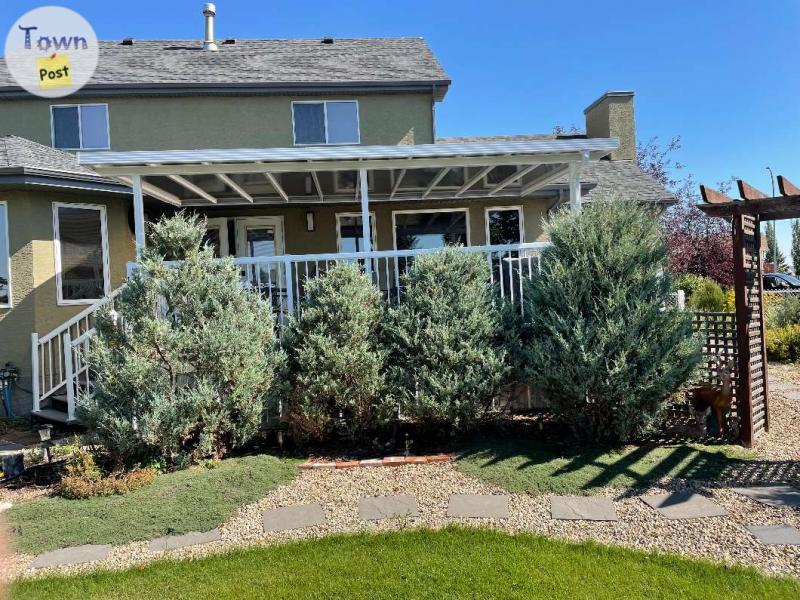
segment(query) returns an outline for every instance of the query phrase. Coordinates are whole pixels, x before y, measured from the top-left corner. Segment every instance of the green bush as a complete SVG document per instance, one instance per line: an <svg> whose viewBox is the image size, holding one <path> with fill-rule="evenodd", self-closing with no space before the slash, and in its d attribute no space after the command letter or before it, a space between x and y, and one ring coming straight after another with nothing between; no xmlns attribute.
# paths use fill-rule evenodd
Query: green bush
<svg viewBox="0 0 800 600"><path fill-rule="evenodd" d="M767 329L766 334L766 348L768 359L780 361L796 361L800 360L800 325L789 325L772 329Z"/></svg>
<svg viewBox="0 0 800 600"><path fill-rule="evenodd" d="M502 322L500 312L493 302L488 263L483 255L461 252L455 248L446 248L439 252L417 257L409 270L401 279L405 295L402 302L390 310L385 336L389 358L389 378L393 393L397 395L403 416L443 432L466 431L488 412L494 399L503 391L510 368L502 342Z"/></svg>
<svg viewBox="0 0 800 600"><path fill-rule="evenodd" d="M91 432L119 460L128 463L159 460L167 464L184 465L209 457L219 457L250 442L258 431L276 368L282 355L276 346L271 307L257 295L241 289L237 267L230 261L214 261L211 249L187 244L171 248L169 240L200 242L203 231L202 223L181 215L158 222L153 228L154 243L143 258L142 268L133 275L117 300L118 316L106 311L97 318L97 336L89 359L96 378L93 393L82 398L79 408L80 416ZM186 260L170 270L163 263L164 256Z"/></svg>
<svg viewBox="0 0 800 600"><path fill-rule="evenodd" d="M379 327L383 310L380 292L361 271L356 264L339 264L318 278L307 281L306 296L300 316L292 321L284 338L291 387L289 409L290 425L297 440L307 437L319 439L335 434L350 440L360 440L386 423L392 414L385 383L386 352L379 345Z"/></svg>
<svg viewBox="0 0 800 600"><path fill-rule="evenodd" d="M717 312L721 312L725 311L727 304L726 294L716 282L710 279L704 279L688 299L688 304L690 308L696 311Z"/></svg>
<svg viewBox="0 0 800 600"><path fill-rule="evenodd" d="M556 413L568 423L578 437L600 442L628 442L649 431L657 420L667 398L688 380L700 359L699 344L692 338L691 315L684 311L663 309L674 287L666 271L667 252L654 212L634 202L610 200L593 202L580 213L561 212L545 227L553 245L543 252L541 274L527 282L525 290L525 318L531 334L529 342L523 347L529 382L546 393Z"/></svg>
<svg viewBox="0 0 800 600"><path fill-rule="evenodd" d="M770 298L765 303L765 314L766 324L768 328L782 328L800 324L800 298L793 294L765 294Z"/></svg>
<svg viewBox="0 0 800 600"><path fill-rule="evenodd" d="M150 468L141 469L137 468L127 472L116 472L106 476L97 465L93 454L87 450L79 447L67 461L66 474L61 480L58 491L61 496L68 499L83 499L98 496L109 496L126 492L144 487L152 483L156 475L155 470Z"/></svg>
<svg viewBox="0 0 800 600"><path fill-rule="evenodd" d="M692 273L682 273L675 278L675 289L685 290L686 298L688 299L702 286L704 282L711 280L706 277Z"/></svg>

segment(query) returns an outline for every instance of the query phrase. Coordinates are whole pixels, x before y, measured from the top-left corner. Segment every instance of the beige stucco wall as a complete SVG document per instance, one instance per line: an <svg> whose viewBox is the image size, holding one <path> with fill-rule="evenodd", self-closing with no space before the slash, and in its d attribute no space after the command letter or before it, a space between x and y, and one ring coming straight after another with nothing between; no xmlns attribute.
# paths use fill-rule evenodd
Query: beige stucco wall
<svg viewBox="0 0 800 600"><path fill-rule="evenodd" d="M133 238L128 225L128 199L105 194L71 193L14 190L0 192L0 199L8 202L9 246L11 265L12 309L0 309L0 363L11 361L21 368L21 385L30 389L31 357L30 338L32 332L44 335L85 308L85 306L61 306L57 305L53 232L53 202L105 205L108 229L110 276L112 289L121 285L125 277L125 264L134 257ZM30 410L26 393L18 393L15 402L18 410Z"/></svg>
<svg viewBox="0 0 800 600"><path fill-rule="evenodd" d="M620 147L610 155L612 160L636 160L635 122L634 117L634 94L630 92L622 95L605 95L596 102L585 111L586 130L588 137L619 137Z"/></svg>
<svg viewBox="0 0 800 600"><path fill-rule="evenodd" d="M137 150L216 148L280 147L293 145L291 101L295 100L334 99L358 99L361 144L396 144L400 142L433 143L433 123L432 100L428 94L376 94L357 96L318 96L172 97L81 98L80 103L108 103L111 148L118 151ZM0 133L18 135L51 146L51 131L50 106L61 102L42 99L0 100Z"/></svg>

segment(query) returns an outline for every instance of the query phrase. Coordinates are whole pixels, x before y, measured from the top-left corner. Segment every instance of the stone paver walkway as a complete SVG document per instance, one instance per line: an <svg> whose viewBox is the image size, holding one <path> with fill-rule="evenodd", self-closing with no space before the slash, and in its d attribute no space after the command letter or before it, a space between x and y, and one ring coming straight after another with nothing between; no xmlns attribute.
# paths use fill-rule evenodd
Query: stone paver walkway
<svg viewBox="0 0 800 600"><path fill-rule="evenodd" d="M644 495L640 499L668 520L687 519L701 519L728 515L728 511L703 495L689 492ZM550 516L556 521L620 521L617 511L617 502L606 496L550 496ZM272 508L260 513L264 533L288 531L327 525L326 515L320 502ZM448 498L447 518L510 519L510 495L485 494L450 494ZM363 521L376 521L384 519L408 517L413 518L420 515L417 497L410 495L365 496L358 499L358 516ZM111 545L84 545L47 552L35 558L28 566L30 570L81 564L106 560L113 550ZM148 542L149 555L226 540L228 535L216 528L209 531L161 537ZM730 488L735 491L767 506L783 508L800 506L800 490L787 486L762 486L749 488ZM773 525L749 525L745 528L764 545L800 545L800 530L787 524ZM338 516L334 510L332 521Z"/></svg>
<svg viewBox="0 0 800 600"><path fill-rule="evenodd" d="M785 525L770 525L768 526L747 526L747 528L762 544L769 545L800 545L800 530L794 527Z"/></svg>
<svg viewBox="0 0 800 600"><path fill-rule="evenodd" d="M81 545L83 546L71 547L52 551L40 555L29 564L29 569L35 569L59 566L72 565L98 561L106 559L112 550L112 545Z"/></svg>
<svg viewBox="0 0 800 600"><path fill-rule="evenodd" d="M218 529L213 529L207 532L192 532L185 534L168 536L157 538L151 541L149 545L149 549L150 553L155 553L167 551L190 546L199 545L221 540L222 537Z"/></svg>
<svg viewBox="0 0 800 600"><path fill-rule="evenodd" d="M752 487L746 487L732 488L737 492L765 505L776 507L789 507L800 508L800 490L790 486L756 486Z"/></svg>
<svg viewBox="0 0 800 600"><path fill-rule="evenodd" d="M447 517L464 518L482 518L505 519L509 517L509 496L505 495L486 495L464 494L454 494L450 496Z"/></svg>
<svg viewBox="0 0 800 600"><path fill-rule="evenodd" d="M690 519L723 516L727 515L728 511L717 505L707 498L699 494L686 492L676 492L667 494L647 495L642 497L643 501L656 510L664 517L671 520L684 519Z"/></svg>
<svg viewBox="0 0 800 600"><path fill-rule="evenodd" d="M409 495L399 495L395 496L369 497L359 499L359 517L366 521L390 518L415 517L419 514L416 498Z"/></svg>
<svg viewBox="0 0 800 600"><path fill-rule="evenodd" d="M265 532L277 532L321 525L325 523L325 515L321 505L318 503L311 504L285 507L265 511L262 516L263 527Z"/></svg>
<svg viewBox="0 0 800 600"><path fill-rule="evenodd" d="M607 497L559 496L552 496L551 501L551 515L553 519L562 520L615 521L619 520L613 500Z"/></svg>

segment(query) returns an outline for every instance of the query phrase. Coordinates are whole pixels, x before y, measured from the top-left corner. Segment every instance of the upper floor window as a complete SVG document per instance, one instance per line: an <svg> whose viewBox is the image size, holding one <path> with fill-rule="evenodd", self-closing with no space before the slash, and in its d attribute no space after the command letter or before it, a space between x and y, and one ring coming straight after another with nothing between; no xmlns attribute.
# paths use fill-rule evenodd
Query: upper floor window
<svg viewBox="0 0 800 600"><path fill-rule="evenodd" d="M72 150L91 149L106 149L110 148L108 117L108 106L104 104L82 104L80 105L56 105L51 107L52 131L53 147L60 149Z"/></svg>
<svg viewBox="0 0 800 600"><path fill-rule="evenodd" d="M294 145L339 144L360 144L358 101L298 101L292 103L294 140Z"/></svg>

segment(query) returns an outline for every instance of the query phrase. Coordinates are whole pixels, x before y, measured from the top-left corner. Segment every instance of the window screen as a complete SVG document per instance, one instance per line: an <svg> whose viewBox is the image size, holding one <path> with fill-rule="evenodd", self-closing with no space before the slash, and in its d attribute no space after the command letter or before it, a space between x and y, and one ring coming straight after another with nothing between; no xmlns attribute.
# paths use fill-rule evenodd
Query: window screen
<svg viewBox="0 0 800 600"><path fill-rule="evenodd" d="M8 232L8 217L6 204L0 203L0 306L9 306L11 302L10 291L10 262Z"/></svg>
<svg viewBox="0 0 800 600"><path fill-rule="evenodd" d="M515 244L521 242L520 227L520 211L516 208L504 209L489 210L488 215L489 239L489 245Z"/></svg>
<svg viewBox="0 0 800 600"><path fill-rule="evenodd" d="M59 245L60 261L61 299L67 301L93 300L103 298L105 294L105 275L104 244L102 224L102 212L97 209L58 206L57 211L58 222L57 241Z"/></svg>
<svg viewBox="0 0 800 600"><path fill-rule="evenodd" d="M357 110L357 102L347 101L349 102L326 102L327 116L327 142L330 144L359 144L359 132Z"/></svg>
<svg viewBox="0 0 800 600"><path fill-rule="evenodd" d="M295 144L322 144L326 143L325 130L324 103L298 103L293 105L294 117L294 126Z"/></svg>

